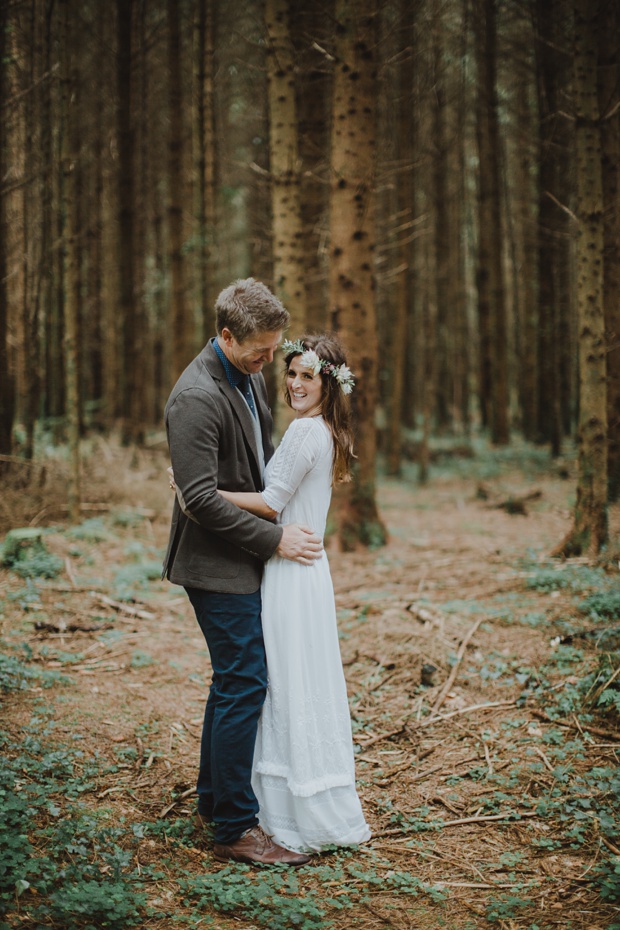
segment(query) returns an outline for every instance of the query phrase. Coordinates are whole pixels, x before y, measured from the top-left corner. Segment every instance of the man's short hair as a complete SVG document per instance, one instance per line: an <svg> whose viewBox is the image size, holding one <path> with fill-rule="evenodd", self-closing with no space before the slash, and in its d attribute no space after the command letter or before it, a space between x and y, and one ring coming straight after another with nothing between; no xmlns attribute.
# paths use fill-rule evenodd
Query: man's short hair
<svg viewBox="0 0 620 930"><path fill-rule="evenodd" d="M289 314L280 301L263 283L252 278L238 280L222 290L216 301L215 307L217 335L221 335L223 328L228 328L239 344L259 332L274 332L283 330L288 326L290 318Z"/></svg>

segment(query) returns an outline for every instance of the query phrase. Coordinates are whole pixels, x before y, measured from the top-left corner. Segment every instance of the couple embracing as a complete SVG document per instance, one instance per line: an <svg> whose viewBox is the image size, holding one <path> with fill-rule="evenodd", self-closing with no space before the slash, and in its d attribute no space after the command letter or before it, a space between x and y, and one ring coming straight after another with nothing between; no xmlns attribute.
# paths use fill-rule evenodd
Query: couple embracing
<svg viewBox="0 0 620 930"><path fill-rule="evenodd" d="M197 789L199 823L213 826L215 859L300 866L326 846L359 844L370 837L356 790L350 719L338 641L333 588L322 541L333 484L348 478L353 446L347 402L354 381L338 341L328 334L284 342L285 397L296 415L274 454L271 436L272 424L261 368L273 359L289 321L289 313L265 285L251 278L235 282L220 294L216 303L216 335L181 375L168 400L165 415L176 495L164 574L187 591L210 653L213 675L204 717Z"/></svg>

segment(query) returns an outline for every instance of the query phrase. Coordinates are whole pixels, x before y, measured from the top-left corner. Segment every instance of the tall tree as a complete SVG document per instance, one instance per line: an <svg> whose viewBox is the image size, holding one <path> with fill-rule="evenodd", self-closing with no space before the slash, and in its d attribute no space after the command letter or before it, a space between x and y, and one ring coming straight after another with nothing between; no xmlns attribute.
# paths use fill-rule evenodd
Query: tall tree
<svg viewBox="0 0 620 930"><path fill-rule="evenodd" d="M8 341L9 330L8 325L9 306L7 282L8 262L7 250L8 236L7 198L1 187L6 183L7 171L7 120L3 120L0 130L0 455L10 455L12 448L12 434L14 410L14 384L10 361ZM7 3L0 3L0 101L8 101L7 51L8 7Z"/></svg>
<svg viewBox="0 0 620 930"><path fill-rule="evenodd" d="M497 49L496 0L483 0L476 11L475 20L477 29L476 46L478 93L477 131L479 160L478 183L478 226L479 248L477 273L481 369L480 387L483 422L490 424L492 441L498 445L509 442L507 343L507 325L503 273L500 150L497 91Z"/></svg>
<svg viewBox="0 0 620 930"><path fill-rule="evenodd" d="M376 545L385 542L385 529L377 511L375 470L377 441L375 423L378 348L376 318L374 270L374 199L376 156L376 46L377 8L375 0L359 0L355 4L339 0L336 4L336 30L332 120L330 212L330 270L329 281L333 328L340 332L347 348L351 366L357 378L352 400L357 455L351 484L344 486L340 497L340 541L345 549L352 549L359 543Z"/></svg>
<svg viewBox="0 0 620 930"><path fill-rule="evenodd" d="M168 217L169 255L171 275L171 294L172 358L173 378L178 376L191 359L194 339L192 319L188 305L187 271L184 250L184 221L186 178L184 167L185 144L184 105L180 17L181 13L180 5L174 0L167 0L169 108L168 163Z"/></svg>
<svg viewBox="0 0 620 930"><path fill-rule="evenodd" d="M604 250L604 300L607 343L607 406L608 428L608 481L610 502L620 499L620 183L620 109L618 105L620 90L620 55L617 38L620 33L620 1L608 0L601 7L598 25L598 40L599 46L598 89L601 124Z"/></svg>
<svg viewBox="0 0 620 930"><path fill-rule="evenodd" d="M398 263L394 317L389 328L390 342L390 374L387 410L386 460L387 470L390 475L397 475L401 472L404 400L406 395L406 368L408 356L408 332L414 280L415 260L413 247L415 194L414 189L414 138L413 99L415 56L415 28L419 12L418 5L412 10L407 0L402 0L398 5L398 15L404 49L396 66L396 79L398 83L398 101L396 112L395 156L397 169L395 178L397 211L396 235L398 246L396 254Z"/></svg>
<svg viewBox="0 0 620 930"><path fill-rule="evenodd" d="M136 294L135 213L136 196L135 181L135 89L132 41L134 0L116 0L117 26L117 139L118 161L117 173L118 247L117 258L119 282L118 286L120 318L122 322L122 379L121 394L123 438L125 442L142 441L144 422L139 406L140 395L139 340L142 328L138 319Z"/></svg>
<svg viewBox="0 0 620 930"><path fill-rule="evenodd" d="M68 485L69 514L72 521L78 522L80 513L80 501L81 469L79 444L80 433L79 352L80 282L79 198L77 165L80 157L79 92L74 58L71 53L75 20L69 9L69 0L61 0L59 7L61 51L60 71L62 128L61 145L63 228L62 247L64 267L64 297L63 308L67 439L70 458L70 479Z"/></svg>
<svg viewBox="0 0 620 930"><path fill-rule="evenodd" d="M265 19L268 40L267 51L267 62L269 113L270 165L272 207L273 264L275 292L291 312L291 328L293 332L304 332L306 323L305 287L303 257L303 240L300 203L300 168L297 133L298 127L295 86L295 64L289 24L289 0L266 0Z"/></svg>
<svg viewBox="0 0 620 930"><path fill-rule="evenodd" d="M269 120L269 135L274 291L291 314L291 333L300 334L306 331L306 292L304 274L304 254L300 196L300 165L298 145L298 124L296 100L294 55L290 32L289 13L289 0L265 0L265 23L267 35L267 61ZM292 412L282 400L281 391L275 390L275 421L278 432L283 433L292 416Z"/></svg>
<svg viewBox="0 0 620 930"><path fill-rule="evenodd" d="M537 47L539 134L538 272L539 286L537 333L538 380L536 393L538 401L536 438L543 442L550 442L552 455L560 455L562 439L562 422L560 388L560 321L562 302L562 285L563 265L566 260L565 218L563 213L565 189L562 170L563 152L566 142L559 98L559 88L568 63L562 49L560 20L563 16L560 0L537 0L536 6L539 41Z"/></svg>
<svg viewBox="0 0 620 930"><path fill-rule="evenodd" d="M197 86L196 101L197 116L198 182L198 226L200 246L198 268L200 304L202 309L203 340L208 339L214 331L214 308L217 291L215 278L216 238L216 155L215 87L214 82L216 35L215 0L199 0L196 29Z"/></svg>
<svg viewBox="0 0 620 930"><path fill-rule="evenodd" d="M577 300L579 339L579 371L580 401L578 439L579 444L577 490L573 528L559 549L563 554L598 553L608 538L607 509L607 421L606 398L606 354L603 275L603 248L604 242L602 193L601 140L597 90L597 19L600 14L598 0L574 0L574 60L575 136L577 179Z"/></svg>

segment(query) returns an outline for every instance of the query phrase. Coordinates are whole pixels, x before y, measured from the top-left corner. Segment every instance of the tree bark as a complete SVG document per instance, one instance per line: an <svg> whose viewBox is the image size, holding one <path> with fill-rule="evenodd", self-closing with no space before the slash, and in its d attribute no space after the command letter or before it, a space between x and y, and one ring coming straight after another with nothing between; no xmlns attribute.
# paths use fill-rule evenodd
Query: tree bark
<svg viewBox="0 0 620 930"><path fill-rule="evenodd" d="M303 240L300 205L300 169L297 136L297 116L294 75L295 67L289 27L289 0L266 0L265 21L268 39L267 58L269 113L270 164L272 204L274 290L291 314L291 333L303 333L306 325L305 289L303 265Z"/></svg>
<svg viewBox="0 0 620 930"><path fill-rule="evenodd" d="M539 290L537 333L538 378L537 383L537 425L535 436L539 442L550 443L552 455L557 456L561 453L562 432L560 358L560 329L563 263L567 261L564 217L560 206L563 202L564 185L560 168L563 158L564 134L562 124L563 117L559 114L558 89L566 70L566 63L561 50L559 23L561 13L558 0L537 0L537 22L539 38L537 49L539 136L538 268Z"/></svg>
<svg viewBox="0 0 620 930"><path fill-rule="evenodd" d="M493 444L506 444L509 440L507 360L507 327L502 262L502 232L500 158L500 142L497 107L496 69L497 51L496 22L496 0L485 0L476 14L477 33L478 99L477 127L479 158L479 250L477 274L481 361L480 388L483 423L490 425Z"/></svg>
<svg viewBox="0 0 620 930"><path fill-rule="evenodd" d="M608 538L607 511L607 422L606 399L606 356L603 277L603 245L604 241L601 156L601 131L599 118L597 92L597 19L600 14L598 0L574 0L574 86L576 125L577 209L578 226L577 243L577 301L579 336L579 368L580 402L578 439L579 446L577 492L573 529L557 550L563 554L598 553Z"/></svg>
<svg viewBox="0 0 620 930"><path fill-rule="evenodd" d="M374 0L360 0L355 4L338 0L336 7L336 32L332 124L330 211L330 304L334 329L341 333L356 380L352 403L357 458L354 465L352 483L343 487L340 496L340 517L339 538L344 549L351 550L358 544L380 545L385 542L386 532L377 510L375 469L377 444L375 421L378 353L376 319L374 270L374 200L376 153L376 5Z"/></svg>
<svg viewBox="0 0 620 930"><path fill-rule="evenodd" d="M183 113L184 104L181 59L180 9L176 0L167 0L169 107L168 165L168 228L171 280L172 374L174 381L192 358L194 337L192 321L188 306L186 263L184 256L184 235L183 212L186 205L185 197L184 148L185 137Z"/></svg>
<svg viewBox="0 0 620 930"><path fill-rule="evenodd" d="M216 32L215 0L199 0L197 26L197 104L198 188L198 224L200 241L199 278L199 291L202 314L202 329L203 341L207 341L215 330L214 308L217 292L215 281L215 258L217 254L216 191L216 139L214 74L215 62Z"/></svg>
<svg viewBox="0 0 620 930"><path fill-rule="evenodd" d="M620 497L620 184L620 111L617 106L620 83L620 64L618 54L618 37L620 30L620 3L616 0L609 0L602 8L599 18L598 39L599 46L598 95L601 124L604 254L604 306L607 349L608 479L609 501L617 501Z"/></svg>
<svg viewBox="0 0 620 930"><path fill-rule="evenodd" d="M388 474L396 476L401 473L403 422L410 311L412 300L415 266L413 245L415 192L413 167L414 157L414 135L413 102L415 49L414 44L414 25L419 9L411 11L409 3L405 0L400 5L401 23L408 23L405 35L406 50L397 68L399 87L399 100L396 118L395 156L399 170L395 178L398 222L396 233L398 244L397 259L399 263L395 300L395 316L390 329L390 373L386 438L386 465Z"/></svg>
<svg viewBox="0 0 620 930"><path fill-rule="evenodd" d="M289 0L265 0L265 23L267 35L267 63L269 115L269 135L274 291L291 314L290 330L294 336L306 332L306 293L303 262L304 254L300 198L300 165L297 136L298 124L295 91L295 67L289 20ZM292 411L283 401L281 391L275 390L275 427L278 434L282 435L292 418Z"/></svg>
<svg viewBox="0 0 620 930"><path fill-rule="evenodd" d="M8 236L7 198L0 189L0 454L10 455L12 451L12 434L14 411L14 381L10 360L8 340L9 333L8 322L9 307L7 282L8 264L7 248ZM8 7L7 3L0 3L0 100L6 100L8 96L8 78L7 74L8 58L7 50ZM0 185L4 184L7 176L7 121L0 128Z"/></svg>
<svg viewBox="0 0 620 930"><path fill-rule="evenodd" d="M141 388L140 380L139 347L141 328L137 313L135 236L136 206L135 173L135 98L132 62L133 0L116 0L117 24L117 93L116 108L118 161L117 166L117 198L118 222L117 249L119 306L122 329L122 382L121 387L122 421L122 438L125 443L140 442L144 439L144 420L138 404Z"/></svg>
<svg viewBox="0 0 620 930"><path fill-rule="evenodd" d="M65 290L63 306L66 414L67 439L70 465L68 488L69 517L74 522L79 522L80 514L80 406L78 361L79 313L80 290L79 285L79 202L77 164L79 157L79 137L78 84L71 57L72 39L71 21L68 0L61 0L59 8L61 28L61 105L63 120L61 147L64 219L62 241Z"/></svg>

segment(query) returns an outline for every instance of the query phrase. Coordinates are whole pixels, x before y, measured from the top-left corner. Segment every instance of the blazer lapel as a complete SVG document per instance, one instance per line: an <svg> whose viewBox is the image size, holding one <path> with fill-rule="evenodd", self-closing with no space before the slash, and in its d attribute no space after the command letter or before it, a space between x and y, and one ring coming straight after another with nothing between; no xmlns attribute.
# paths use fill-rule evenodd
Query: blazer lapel
<svg viewBox="0 0 620 930"><path fill-rule="evenodd" d="M203 351L204 362L210 373L218 385L220 390L226 397L234 410L242 429L245 441L254 458L257 474L260 475L260 461L252 419L252 415L247 404L239 390L230 385L221 362L211 344L209 342Z"/></svg>

